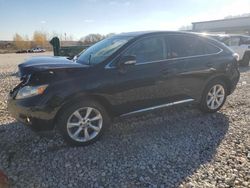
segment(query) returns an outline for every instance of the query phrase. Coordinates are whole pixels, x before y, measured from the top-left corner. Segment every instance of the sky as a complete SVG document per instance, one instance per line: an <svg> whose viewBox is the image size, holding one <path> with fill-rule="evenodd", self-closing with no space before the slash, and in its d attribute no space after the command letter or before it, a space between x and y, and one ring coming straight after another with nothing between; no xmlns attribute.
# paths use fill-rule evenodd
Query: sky
<svg viewBox="0 0 250 188"><path fill-rule="evenodd" d="M189 25L193 22L220 19L230 15L240 15L246 13L250 13L250 0L0 0L0 40L12 40L15 33L18 33L24 36L32 37L34 31L45 31L49 33L66 33L67 36L72 36L75 41L91 33L98 33L102 34L128 32L131 31L154 30L177 30L182 26Z"/></svg>

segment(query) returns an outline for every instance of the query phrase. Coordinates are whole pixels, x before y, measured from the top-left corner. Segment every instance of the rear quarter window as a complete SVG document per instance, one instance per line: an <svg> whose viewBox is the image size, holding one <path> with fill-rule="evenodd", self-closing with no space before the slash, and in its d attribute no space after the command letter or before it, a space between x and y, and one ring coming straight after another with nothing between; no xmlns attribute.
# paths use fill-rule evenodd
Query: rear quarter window
<svg viewBox="0 0 250 188"><path fill-rule="evenodd" d="M231 37L229 44L229 46L239 46L240 44L240 38L238 37Z"/></svg>
<svg viewBox="0 0 250 188"><path fill-rule="evenodd" d="M166 37L166 42L169 47L168 58L177 58L194 56L205 55L214 54L219 52L220 50L219 48L212 44L211 44L204 39L197 37L181 35L170 35Z"/></svg>

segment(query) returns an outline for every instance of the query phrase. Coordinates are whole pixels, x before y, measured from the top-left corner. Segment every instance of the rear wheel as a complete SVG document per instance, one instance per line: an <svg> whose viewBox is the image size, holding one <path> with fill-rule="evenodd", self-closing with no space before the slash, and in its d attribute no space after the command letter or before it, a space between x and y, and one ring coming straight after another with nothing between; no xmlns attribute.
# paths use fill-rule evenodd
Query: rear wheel
<svg viewBox="0 0 250 188"><path fill-rule="evenodd" d="M200 105L201 110L204 112L212 113L218 111L223 105L226 99L227 95L227 89L225 83L221 81L213 80L215 81L210 82L206 88L203 94L202 99Z"/></svg>
<svg viewBox="0 0 250 188"><path fill-rule="evenodd" d="M58 126L65 139L71 144L76 145L87 145L96 141L103 133L105 129L109 123L109 118L104 108L100 105L94 101L87 101L79 103L74 103L70 105L61 112L58 122Z"/></svg>

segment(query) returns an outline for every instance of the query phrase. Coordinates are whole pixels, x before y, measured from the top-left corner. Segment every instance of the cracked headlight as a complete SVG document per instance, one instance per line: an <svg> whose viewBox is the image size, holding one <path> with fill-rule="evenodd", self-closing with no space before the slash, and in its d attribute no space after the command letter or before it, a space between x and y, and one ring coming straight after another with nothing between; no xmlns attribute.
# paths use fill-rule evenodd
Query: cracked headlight
<svg viewBox="0 0 250 188"><path fill-rule="evenodd" d="M42 85L38 86L26 86L20 89L17 94L15 98L17 99L21 99L30 97L43 94L46 89L49 86L47 85Z"/></svg>

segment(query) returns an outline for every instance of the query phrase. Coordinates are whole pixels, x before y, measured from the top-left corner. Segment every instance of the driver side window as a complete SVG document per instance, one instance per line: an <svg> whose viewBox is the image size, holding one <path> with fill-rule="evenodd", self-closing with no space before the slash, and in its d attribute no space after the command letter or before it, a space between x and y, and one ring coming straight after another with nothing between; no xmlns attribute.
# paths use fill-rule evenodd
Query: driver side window
<svg viewBox="0 0 250 188"><path fill-rule="evenodd" d="M136 56L136 62L137 64L150 62L155 61L163 60L164 59L163 46L163 42L162 37L152 37L148 38L145 38L135 43L135 45L134 45L127 50L124 55L127 56Z"/></svg>

